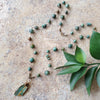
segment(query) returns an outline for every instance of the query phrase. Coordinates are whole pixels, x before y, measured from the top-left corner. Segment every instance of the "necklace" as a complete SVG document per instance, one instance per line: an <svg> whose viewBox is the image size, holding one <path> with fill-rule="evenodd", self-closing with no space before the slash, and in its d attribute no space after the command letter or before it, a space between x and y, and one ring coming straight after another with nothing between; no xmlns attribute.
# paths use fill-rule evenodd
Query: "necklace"
<svg viewBox="0 0 100 100"><path fill-rule="evenodd" d="M33 35L38 31L42 29L46 29L52 24L53 20L55 20L59 17L61 10L62 6L63 8L62 4L63 5L68 9L65 11L65 14L60 16L59 29L59 33L60 31L61 36L66 36L69 34L64 34L66 33L62 32L62 27L64 22L66 18L65 19L65 15L68 15L69 14L70 6L71 5L67 4L64 0L61 5L61 3L60 3L57 5L58 9L56 12L57 13L52 15L52 19L50 19L48 20L48 24L43 24L43 25L39 27L40 26L35 26L34 29L32 28L29 30L30 34L31 35ZM17 96L23 96L27 91L30 87L31 83L32 80L37 77L41 77L41 76L40 72L39 74L36 75L38 76L32 76L32 72L33 70L32 66L33 66L35 66L31 64L33 64L35 64L35 60L34 57L32 57L28 60L30 61L31 65L31 67L28 68L29 74L28 81L22 85L16 90L18 91L15 91L14 95ZM57 49L59 48L55 47L51 50L47 50L46 53L47 54L46 57L49 63L48 66L50 69L52 66L52 64L50 62L51 58L50 55L52 50L52 52L56 52L59 50ZM31 36L27 39L31 42L31 49L33 49L34 51L34 56L39 54L37 50L35 50L36 46L35 45L33 42L33 40L32 36ZM76 26L75 29L76 33L77 32L81 29L79 28L83 28L86 26L83 24L79 25L81 26ZM44 74L46 75L50 75L50 71L49 70L45 70ZM79 36L80 40L82 40L85 38L83 37L85 36L81 35ZM73 48L73 44L69 44L68 47L69 48ZM90 23L85 24L90 27L91 26L93 25ZM71 31L70 34L73 35L74 35L74 31ZM77 43L77 42L76 38L74 41L73 39L73 43ZM90 36L88 35L85 37L90 38ZM63 47L62 49L64 49Z"/></svg>

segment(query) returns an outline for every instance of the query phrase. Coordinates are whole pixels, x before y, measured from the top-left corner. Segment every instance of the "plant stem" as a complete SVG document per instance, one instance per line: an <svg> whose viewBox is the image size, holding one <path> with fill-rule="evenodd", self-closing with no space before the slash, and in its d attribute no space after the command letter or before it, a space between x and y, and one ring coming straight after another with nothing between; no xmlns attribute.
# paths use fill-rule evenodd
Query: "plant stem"
<svg viewBox="0 0 100 100"><path fill-rule="evenodd" d="M94 63L90 64L86 63L86 65L96 65L96 64L100 65L100 63Z"/></svg>

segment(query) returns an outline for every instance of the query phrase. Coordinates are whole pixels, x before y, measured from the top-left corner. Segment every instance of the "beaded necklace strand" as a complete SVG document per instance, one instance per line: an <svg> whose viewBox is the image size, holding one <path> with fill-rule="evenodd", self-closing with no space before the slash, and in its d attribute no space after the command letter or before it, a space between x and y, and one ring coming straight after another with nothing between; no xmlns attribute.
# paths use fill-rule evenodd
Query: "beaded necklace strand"
<svg viewBox="0 0 100 100"><path fill-rule="evenodd" d="M48 22L48 24L43 24L43 25L39 27L40 26L35 26L34 29L32 28L29 30L30 34L31 35L36 34L34 33L41 29L47 29L48 26L51 25L53 20L56 20L57 16L59 16L59 15L61 11L62 5L65 5L63 6L67 8L67 11L66 9L65 14L60 16L60 20L61 19L59 23L59 31L61 35L62 36L66 36L69 34L64 34L64 32L62 32L62 29L65 18L66 17L64 16L69 14L70 6L69 4L64 1L63 0L62 4L60 3L58 3L57 8L58 6L58 10L55 12L57 13L52 15L52 19L50 19L46 22ZM17 90L18 91L15 91L14 95L17 96L23 96L27 91L30 87L31 82L32 80L33 79L37 77L41 77L41 74L39 73L38 72L37 76L32 76L32 70L33 70L32 66L28 68L29 73L29 77L27 82L19 87ZM39 54L38 51L34 50L36 47L34 43L33 45L33 40L31 36L27 39L31 42L31 47L34 51L34 55L38 55ZM76 26L74 30L77 32L82 28L86 27L84 26L86 25L82 24L78 26ZM46 57L49 62L51 60L50 56L51 50L47 50L46 53L47 53ZM35 63L35 59L33 57L29 59L30 63L34 64ZM43 73L46 75L50 75L50 71L48 70L47 70ZM53 52L57 52L58 50L57 46L56 48L55 46L52 50ZM73 48L73 44L68 44L68 48ZM82 40L85 38L83 37L85 36L81 35L79 37L80 40ZM51 69L52 65L50 62L48 65L49 69L50 67ZM91 26L93 25L90 23L85 24L90 27ZM74 35L74 31L72 31L71 30L70 35ZM75 39L74 38L73 43L77 43L77 40ZM89 39L90 37L90 35L88 35L85 37ZM93 29L96 30L96 28ZM61 49L66 49L64 48L63 48Z"/></svg>

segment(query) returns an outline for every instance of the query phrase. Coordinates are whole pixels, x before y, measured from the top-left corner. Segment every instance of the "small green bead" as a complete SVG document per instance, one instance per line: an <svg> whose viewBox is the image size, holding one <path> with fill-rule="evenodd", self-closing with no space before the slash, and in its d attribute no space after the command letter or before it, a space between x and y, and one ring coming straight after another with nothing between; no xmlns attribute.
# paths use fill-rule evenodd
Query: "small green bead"
<svg viewBox="0 0 100 100"><path fill-rule="evenodd" d="M87 23L87 26L92 26L92 23Z"/></svg>
<svg viewBox="0 0 100 100"><path fill-rule="evenodd" d="M63 26L63 23L61 22L60 21L59 26Z"/></svg>
<svg viewBox="0 0 100 100"><path fill-rule="evenodd" d="M35 30L31 29L28 31L32 34L35 32L33 31Z"/></svg>
<svg viewBox="0 0 100 100"><path fill-rule="evenodd" d="M50 64L48 64L48 67L52 67L52 65Z"/></svg>
<svg viewBox="0 0 100 100"><path fill-rule="evenodd" d="M48 20L48 23L51 24L51 20Z"/></svg>
<svg viewBox="0 0 100 100"><path fill-rule="evenodd" d="M49 56L47 59L50 60L51 60Z"/></svg>
<svg viewBox="0 0 100 100"><path fill-rule="evenodd" d="M84 24L81 24L81 27L84 27Z"/></svg>
<svg viewBox="0 0 100 100"><path fill-rule="evenodd" d="M47 26L47 24L42 25L42 28L46 28Z"/></svg>
<svg viewBox="0 0 100 100"><path fill-rule="evenodd" d="M56 14L53 14L52 17L54 20L56 18Z"/></svg>
<svg viewBox="0 0 100 100"><path fill-rule="evenodd" d="M50 75L50 71L47 70L43 73L46 75Z"/></svg>
<svg viewBox="0 0 100 100"><path fill-rule="evenodd" d="M41 75L39 74L37 74L37 77L41 77Z"/></svg>
<svg viewBox="0 0 100 100"><path fill-rule="evenodd" d="M65 14L68 14L68 11L65 11Z"/></svg>
<svg viewBox="0 0 100 100"><path fill-rule="evenodd" d="M61 3L65 5L67 3L64 1Z"/></svg>
<svg viewBox="0 0 100 100"><path fill-rule="evenodd" d="M35 61L34 58L30 58L29 62L30 61L32 63Z"/></svg>
<svg viewBox="0 0 100 100"><path fill-rule="evenodd" d="M65 19L65 16L63 15L62 14L60 18L63 20Z"/></svg>
<svg viewBox="0 0 100 100"><path fill-rule="evenodd" d="M84 36L82 35L80 35L79 39L80 37L80 40L84 39Z"/></svg>
<svg viewBox="0 0 100 100"><path fill-rule="evenodd" d="M55 46L53 49L53 51L57 51L58 50Z"/></svg>
<svg viewBox="0 0 100 100"><path fill-rule="evenodd" d="M33 69L30 67L29 66L28 71L31 71Z"/></svg>
<svg viewBox="0 0 100 100"><path fill-rule="evenodd" d="M75 29L77 32L79 30L79 26L76 26Z"/></svg>
<svg viewBox="0 0 100 100"><path fill-rule="evenodd" d="M37 51L34 51L35 56L37 53Z"/></svg>
<svg viewBox="0 0 100 100"><path fill-rule="evenodd" d="M50 55L46 55L46 58L50 57L48 56Z"/></svg>
<svg viewBox="0 0 100 100"><path fill-rule="evenodd" d="M77 40L73 40L74 43L77 43Z"/></svg>
<svg viewBox="0 0 100 100"><path fill-rule="evenodd" d="M73 31L69 33L72 35L75 33Z"/></svg>
<svg viewBox="0 0 100 100"><path fill-rule="evenodd" d="M65 7L68 8L69 8L69 4L66 4Z"/></svg>
<svg viewBox="0 0 100 100"><path fill-rule="evenodd" d="M32 49L36 47L35 46L33 43L31 46Z"/></svg>
<svg viewBox="0 0 100 100"><path fill-rule="evenodd" d="M40 28L37 26L33 27L37 30Z"/></svg>
<svg viewBox="0 0 100 100"><path fill-rule="evenodd" d="M61 3L60 3L56 6L59 8L61 8Z"/></svg>
<svg viewBox="0 0 100 100"><path fill-rule="evenodd" d="M45 51L48 53L50 53L50 50Z"/></svg>
<svg viewBox="0 0 100 100"><path fill-rule="evenodd" d="M70 44L69 43L68 48L72 48L73 46L74 45Z"/></svg>
<svg viewBox="0 0 100 100"><path fill-rule="evenodd" d="M85 36L88 38L90 38L90 35Z"/></svg>

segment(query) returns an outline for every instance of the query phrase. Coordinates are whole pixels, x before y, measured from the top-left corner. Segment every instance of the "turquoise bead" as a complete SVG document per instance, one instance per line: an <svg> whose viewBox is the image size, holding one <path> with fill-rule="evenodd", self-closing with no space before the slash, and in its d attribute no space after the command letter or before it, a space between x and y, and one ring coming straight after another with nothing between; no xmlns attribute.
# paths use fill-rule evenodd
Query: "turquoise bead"
<svg viewBox="0 0 100 100"><path fill-rule="evenodd" d="M47 24L42 25L42 28L46 28L47 26Z"/></svg>
<svg viewBox="0 0 100 100"><path fill-rule="evenodd" d="M37 51L34 51L35 56L37 53Z"/></svg>
<svg viewBox="0 0 100 100"><path fill-rule="evenodd" d="M48 23L51 24L51 20L48 20Z"/></svg>
<svg viewBox="0 0 100 100"><path fill-rule="evenodd" d="M29 66L28 71L31 71L33 69L30 67Z"/></svg>
<svg viewBox="0 0 100 100"><path fill-rule="evenodd" d="M81 24L81 27L84 27L84 24Z"/></svg>
<svg viewBox="0 0 100 100"><path fill-rule="evenodd" d="M87 26L92 26L92 24L91 23L87 23Z"/></svg>
<svg viewBox="0 0 100 100"><path fill-rule="evenodd" d="M85 36L88 38L90 38L90 35Z"/></svg>
<svg viewBox="0 0 100 100"><path fill-rule="evenodd" d="M40 28L37 26L33 27L37 30Z"/></svg>
<svg viewBox="0 0 100 100"><path fill-rule="evenodd" d="M56 6L59 8L61 8L61 3L60 3Z"/></svg>
<svg viewBox="0 0 100 100"><path fill-rule="evenodd" d="M32 63L35 61L34 58L30 58L29 62L30 61Z"/></svg>
<svg viewBox="0 0 100 100"><path fill-rule="evenodd" d="M73 40L74 43L77 43L77 40Z"/></svg>
<svg viewBox="0 0 100 100"><path fill-rule="evenodd" d="M50 50L45 51L48 53L50 53Z"/></svg>
<svg viewBox="0 0 100 100"><path fill-rule="evenodd" d="M47 70L43 73L46 75L49 75L50 73L51 72Z"/></svg>
<svg viewBox="0 0 100 100"><path fill-rule="evenodd" d="M65 14L68 14L68 11L65 11Z"/></svg>
<svg viewBox="0 0 100 100"><path fill-rule="evenodd" d="M73 46L74 45L70 44L69 43L68 48L72 48Z"/></svg>
<svg viewBox="0 0 100 100"><path fill-rule="evenodd" d="M79 30L79 26L76 26L75 29L77 32Z"/></svg>
<svg viewBox="0 0 100 100"><path fill-rule="evenodd" d="M60 21L59 26L63 26L63 23L61 22Z"/></svg>
<svg viewBox="0 0 100 100"><path fill-rule="evenodd" d="M46 58L50 57L48 56L50 55L46 55Z"/></svg>
<svg viewBox="0 0 100 100"><path fill-rule="evenodd" d="M53 49L53 51L57 51L58 50L55 46Z"/></svg>
<svg viewBox="0 0 100 100"><path fill-rule="evenodd" d="M75 33L73 31L69 33L72 35Z"/></svg>
<svg viewBox="0 0 100 100"><path fill-rule="evenodd" d="M66 4L65 7L68 8L69 8L69 4Z"/></svg>
<svg viewBox="0 0 100 100"><path fill-rule="evenodd" d="M47 59L50 60L51 60L49 56Z"/></svg>
<svg viewBox="0 0 100 100"><path fill-rule="evenodd" d="M61 3L65 5L67 3L64 1Z"/></svg>
<svg viewBox="0 0 100 100"><path fill-rule="evenodd" d="M48 67L52 67L52 65L50 64L48 64Z"/></svg>
<svg viewBox="0 0 100 100"><path fill-rule="evenodd" d="M83 35L80 35L80 40L81 40L85 37Z"/></svg>
<svg viewBox="0 0 100 100"><path fill-rule="evenodd" d="M56 14L53 14L52 17L54 20L56 18Z"/></svg>
<svg viewBox="0 0 100 100"><path fill-rule="evenodd" d="M65 19L65 16L63 15L62 14L60 18L63 20Z"/></svg>
<svg viewBox="0 0 100 100"><path fill-rule="evenodd" d="M41 77L41 75L39 74L37 74L37 77Z"/></svg>
<svg viewBox="0 0 100 100"><path fill-rule="evenodd" d="M35 30L31 29L29 31L31 34L35 32L33 31Z"/></svg>

